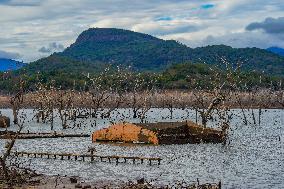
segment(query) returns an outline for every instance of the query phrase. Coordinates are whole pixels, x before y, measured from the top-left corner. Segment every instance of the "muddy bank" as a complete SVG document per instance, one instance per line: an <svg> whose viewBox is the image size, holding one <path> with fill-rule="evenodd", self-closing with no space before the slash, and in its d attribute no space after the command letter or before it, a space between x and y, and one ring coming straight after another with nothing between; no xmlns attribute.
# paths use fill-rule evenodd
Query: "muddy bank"
<svg viewBox="0 0 284 189"><path fill-rule="evenodd" d="M119 183L111 181L105 180L93 182L87 182L82 179L78 177L58 176L39 175L29 179L26 183L20 184L15 184L7 185L0 182L0 188L3 189L55 189L53 188L62 189L72 189L76 188L89 189L99 189L103 188L112 189L152 189L175 188L199 189L221 189L221 182L217 183L208 183L200 184L197 182L188 184L183 182L167 184L168 185L155 185L148 182L142 178L135 181L123 182L119 182Z"/></svg>

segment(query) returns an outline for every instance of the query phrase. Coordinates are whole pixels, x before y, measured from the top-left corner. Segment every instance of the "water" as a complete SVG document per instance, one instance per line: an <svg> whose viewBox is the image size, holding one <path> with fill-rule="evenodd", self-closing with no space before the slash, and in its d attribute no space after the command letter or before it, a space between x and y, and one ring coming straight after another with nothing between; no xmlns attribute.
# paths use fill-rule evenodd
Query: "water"
<svg viewBox="0 0 284 189"><path fill-rule="evenodd" d="M96 149L98 154L105 155L115 155L134 156L157 157L163 158L162 164L159 166L125 164L113 164L98 162L93 163L87 162L64 161L58 160L36 159L20 158L27 164L38 172L51 175L58 174L72 176L79 176L89 181L111 180L117 182L122 181L135 180L142 177L154 183L162 184L178 181L195 182L198 177L201 183L208 182L217 182L222 181L223 188L284 188L284 140L283 134L284 128L284 110L266 110L262 116L260 125L249 124L248 126L244 125L241 117L235 116L231 124L231 128L229 138L229 143L225 147L221 144L201 144L167 145L154 146L144 145L132 145L92 144L90 138L37 139L29 140L18 140L14 150L23 151L60 152L67 152L86 153L88 147L93 145ZM105 120L97 119L97 127L91 127L91 123L94 123L94 118L81 122L82 127L78 129L68 129L64 132L90 133L97 129L108 126L110 120ZM25 110L28 120L25 124L25 130L34 131L49 131L50 128L48 124L38 124L31 120L32 114L32 110ZM170 115L168 109L152 109L147 118L148 121L169 121L166 115ZM187 116L191 119L195 119L195 111L174 110L174 120L184 120ZM2 110L2 114L7 115L11 117L11 110ZM118 120L126 119L124 117L114 116L122 114L115 113L112 117ZM55 126L56 130L60 131L59 120L57 117ZM119 112L129 112L129 109L124 109ZM5 141L3 139L0 144L3 146ZM233 110L238 115L239 110ZM15 125L10 128L16 130ZM216 126L212 121L211 126Z"/></svg>

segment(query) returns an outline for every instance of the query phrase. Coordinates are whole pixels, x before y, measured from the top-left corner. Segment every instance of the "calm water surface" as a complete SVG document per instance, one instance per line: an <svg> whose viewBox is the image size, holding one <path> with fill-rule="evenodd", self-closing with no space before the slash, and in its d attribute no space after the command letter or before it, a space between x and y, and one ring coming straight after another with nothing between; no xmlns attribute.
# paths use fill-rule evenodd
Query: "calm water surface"
<svg viewBox="0 0 284 189"><path fill-rule="evenodd" d="M265 110L261 118L261 123L256 125L252 124L244 125L241 117L235 116L232 121L229 139L229 144L224 146L221 144L196 144L149 146L143 145L130 145L92 144L90 138L37 139L29 140L18 140L14 150L23 151L58 152L65 152L86 153L88 147L92 146L96 148L98 154L103 155L115 155L134 156L157 157L163 158L161 166L154 166L135 164L113 164L97 162L92 163L88 162L62 161L58 160L36 159L21 158L21 160L40 173L54 175L56 174L74 176L79 176L90 181L110 180L117 181L123 181L134 180L142 177L152 181L157 184L178 181L195 182L198 177L201 183L222 181L223 188L284 188L284 125L284 110ZM81 128L69 129L63 132L74 133L90 133L109 124L109 120L96 119L96 126L94 125L95 119L81 120ZM45 131L50 131L50 126L47 124L38 124L30 118L34 117L31 110L24 111L28 118L25 124L25 129L32 132ZM165 109L153 109L148 115L147 120L151 122L156 121L171 121L167 116L170 113ZM181 120L190 119L195 120L195 112L190 110L186 111L182 110L175 110L174 115L174 120ZM128 113L129 110L124 109L112 116L116 119L111 121L123 120L122 112ZM2 114L12 117L11 110L3 109ZM55 124L56 130L61 131L58 117ZM3 147L5 140L1 140L0 145ZM216 124L212 122L211 125L213 128ZM10 128L16 130L15 125ZM238 115L238 110L233 111ZM136 120L127 119L130 121L140 121Z"/></svg>

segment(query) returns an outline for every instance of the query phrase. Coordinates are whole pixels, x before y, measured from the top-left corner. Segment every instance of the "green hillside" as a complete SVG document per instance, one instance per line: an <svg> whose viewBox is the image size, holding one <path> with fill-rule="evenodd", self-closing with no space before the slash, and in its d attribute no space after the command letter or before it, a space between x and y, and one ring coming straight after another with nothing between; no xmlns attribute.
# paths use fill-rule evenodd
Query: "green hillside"
<svg viewBox="0 0 284 189"><path fill-rule="evenodd" d="M21 78L25 78L27 84L32 91L36 83L40 81L46 83L55 82L55 85L64 89L73 88L80 89L89 80L88 76L94 77L108 67L112 68L112 75L118 65L132 71L146 73L144 78L159 76L158 82L160 88L206 88L213 73L209 68L219 66L220 72L222 72L221 60L226 59L229 63L234 64L242 63L242 76L245 81L246 86L254 87L259 85L259 77L262 76L262 82L261 87L270 87L277 84L284 75L284 58L268 51L256 48L242 48L238 49L223 45L219 45L203 47L193 49L172 40L168 41L156 38L150 35L119 29L95 28L87 30L80 34L75 43L60 53L55 53L48 57L33 62L21 69L7 73L0 73L0 91L13 91L17 82Z"/></svg>
<svg viewBox="0 0 284 189"><path fill-rule="evenodd" d="M272 75L284 75L284 58L268 51L256 48L244 48L238 49L223 45L219 45L203 47L193 49L175 41L171 40L162 40L149 35L120 29L106 28L91 28L81 33L74 44L73 44L61 53L56 53L47 58L41 59L32 63L25 68L28 72L41 71L47 72L59 68L69 72L78 72L74 68L73 62L77 62L81 65L79 71L91 71L95 67L99 67L104 64L130 66L137 71L147 71L158 72L164 70L173 64L187 62L213 64L219 64L224 57L228 62L233 63L242 62L242 68L247 71L257 71ZM67 63L67 58L70 62L70 64Z"/></svg>
<svg viewBox="0 0 284 189"><path fill-rule="evenodd" d="M226 78L226 72L219 68L214 67L210 68L207 64L198 64L185 63L183 64L178 64L174 65L167 69L162 73L160 74L159 79L159 83L161 88L172 89L206 89L212 87L210 84L213 78L213 81L217 72L220 74L219 78ZM238 86L240 90L247 89L259 88L259 87L263 88L267 88L278 89L280 88L279 84L284 82L284 78L277 76L271 76L256 72L251 71L249 72L244 71L239 73L237 79L235 80L239 82ZM261 77L261 82L259 81Z"/></svg>

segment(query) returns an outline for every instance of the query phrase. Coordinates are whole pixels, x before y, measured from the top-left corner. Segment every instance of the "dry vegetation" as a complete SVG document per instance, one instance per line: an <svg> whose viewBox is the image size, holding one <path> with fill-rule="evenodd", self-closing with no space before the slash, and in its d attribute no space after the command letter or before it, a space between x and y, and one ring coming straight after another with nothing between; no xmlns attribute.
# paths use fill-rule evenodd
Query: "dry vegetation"
<svg viewBox="0 0 284 189"><path fill-rule="evenodd" d="M133 106L133 104L128 103L122 99L136 99L136 103L135 106L146 106L145 100L152 108L190 108L197 105L201 107L203 106L199 103L197 103L198 99L197 96L205 96L209 98L203 102L208 105L210 101L210 92L203 90L190 91L172 90L157 90L150 93L148 91L144 92L140 92L134 97L132 93L127 93L120 95L112 93L108 94L107 98L97 103L92 94L88 92L80 92L64 91L64 93L73 93L72 96L74 102L74 106L78 107L84 107L89 108L94 107L94 109L103 108L125 108L129 108ZM249 108L278 109L284 109L284 91L272 91L265 89L261 89L263 90L259 90L244 92L237 92L228 91L232 99L228 102L225 103L232 108ZM37 92L33 93L28 93L23 96L25 100L23 106L26 108L35 108L37 105L35 101L36 98L38 102L42 96ZM11 108L10 101L11 96L0 96L0 107L5 108ZM56 90L54 93L47 95L53 98L57 98L60 92ZM48 91L49 94L52 91Z"/></svg>

